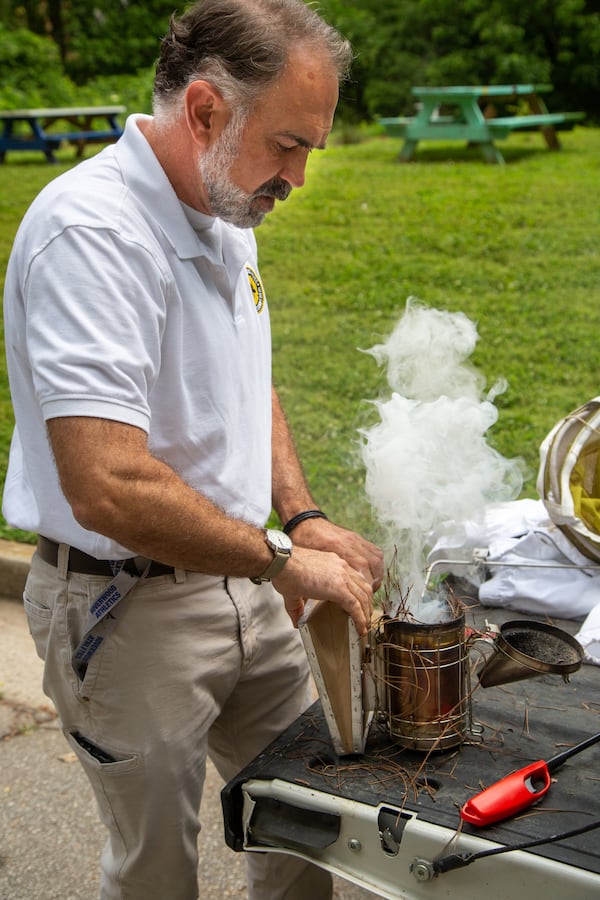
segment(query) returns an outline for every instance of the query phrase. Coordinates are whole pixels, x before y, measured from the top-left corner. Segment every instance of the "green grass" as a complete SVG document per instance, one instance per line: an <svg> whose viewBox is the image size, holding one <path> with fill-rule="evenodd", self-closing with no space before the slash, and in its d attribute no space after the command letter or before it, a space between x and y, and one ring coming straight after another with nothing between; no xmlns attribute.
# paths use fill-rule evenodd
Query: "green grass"
<svg viewBox="0 0 600 900"><path fill-rule="evenodd" d="M274 372L315 497L334 518L354 527L370 530L369 512L363 494L364 476L357 462L358 427L374 415L368 401L386 390L385 374L358 348L368 348L390 333L411 294L433 308L463 312L477 323L480 338L472 360L491 386L500 376L508 380L508 390L496 400L500 420L490 433L490 442L506 457L523 456L530 471L522 495L534 497L539 443L559 418L598 393L597 345L600 332L600 263L597 246L600 217L600 129L578 129L561 135L562 152L548 152L539 134L516 134L501 145L506 166L486 166L475 149L425 143L415 162L405 166L395 161L401 142L376 136L361 144L334 146L311 157L305 188L280 205L257 232L262 272L271 308L274 349ZM0 264L3 271L20 217L39 188L62 168L16 158L0 168ZM4 368L0 369L0 467L4 469L12 420ZM15 535L0 523L0 535Z"/></svg>

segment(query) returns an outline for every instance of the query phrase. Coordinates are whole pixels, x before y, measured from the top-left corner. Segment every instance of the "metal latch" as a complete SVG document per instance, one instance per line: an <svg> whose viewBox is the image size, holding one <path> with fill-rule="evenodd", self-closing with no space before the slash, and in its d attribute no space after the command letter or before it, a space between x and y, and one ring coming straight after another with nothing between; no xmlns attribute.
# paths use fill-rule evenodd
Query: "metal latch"
<svg viewBox="0 0 600 900"><path fill-rule="evenodd" d="M404 830L407 822L412 816L387 807L382 807L379 812L378 817L378 826L382 850L389 856L395 856L398 854Z"/></svg>

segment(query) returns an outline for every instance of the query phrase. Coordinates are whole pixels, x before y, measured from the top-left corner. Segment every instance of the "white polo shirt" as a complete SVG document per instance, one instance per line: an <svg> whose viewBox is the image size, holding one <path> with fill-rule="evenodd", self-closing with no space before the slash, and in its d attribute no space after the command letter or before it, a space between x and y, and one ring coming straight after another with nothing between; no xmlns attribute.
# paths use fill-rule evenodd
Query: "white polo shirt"
<svg viewBox="0 0 600 900"><path fill-rule="evenodd" d="M116 144L49 183L30 207L16 237L6 276L4 313L6 350L16 423L3 498L3 516L14 526L65 542L101 559L131 556L131 550L80 527L61 492L44 422L57 416L92 416L123 422L146 430L152 452L171 466L183 480L231 514L258 525L264 524L271 510L271 340L267 304L258 269L254 233L184 209L137 124L141 116L129 117L123 137Z"/></svg>

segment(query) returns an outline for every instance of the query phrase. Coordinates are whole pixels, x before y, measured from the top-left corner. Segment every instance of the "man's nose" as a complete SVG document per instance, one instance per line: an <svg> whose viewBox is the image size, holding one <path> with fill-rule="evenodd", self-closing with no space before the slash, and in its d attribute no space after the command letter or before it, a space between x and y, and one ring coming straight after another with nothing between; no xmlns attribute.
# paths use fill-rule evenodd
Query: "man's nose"
<svg viewBox="0 0 600 900"><path fill-rule="evenodd" d="M303 148L297 148L297 150L286 159L285 164L281 169L279 173L279 177L286 181L294 188L298 188L303 186L305 182L305 173L308 156L308 151Z"/></svg>

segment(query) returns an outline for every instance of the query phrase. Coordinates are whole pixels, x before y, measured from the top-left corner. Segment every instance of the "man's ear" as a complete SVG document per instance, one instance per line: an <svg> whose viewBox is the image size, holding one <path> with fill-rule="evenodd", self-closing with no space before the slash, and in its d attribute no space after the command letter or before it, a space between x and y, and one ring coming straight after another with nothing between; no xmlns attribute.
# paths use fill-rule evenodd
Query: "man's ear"
<svg viewBox="0 0 600 900"><path fill-rule="evenodd" d="M220 93L208 81L198 80L191 83L186 90L185 99L185 108L186 120L191 136L196 143L204 147L221 132L227 118L227 109Z"/></svg>

